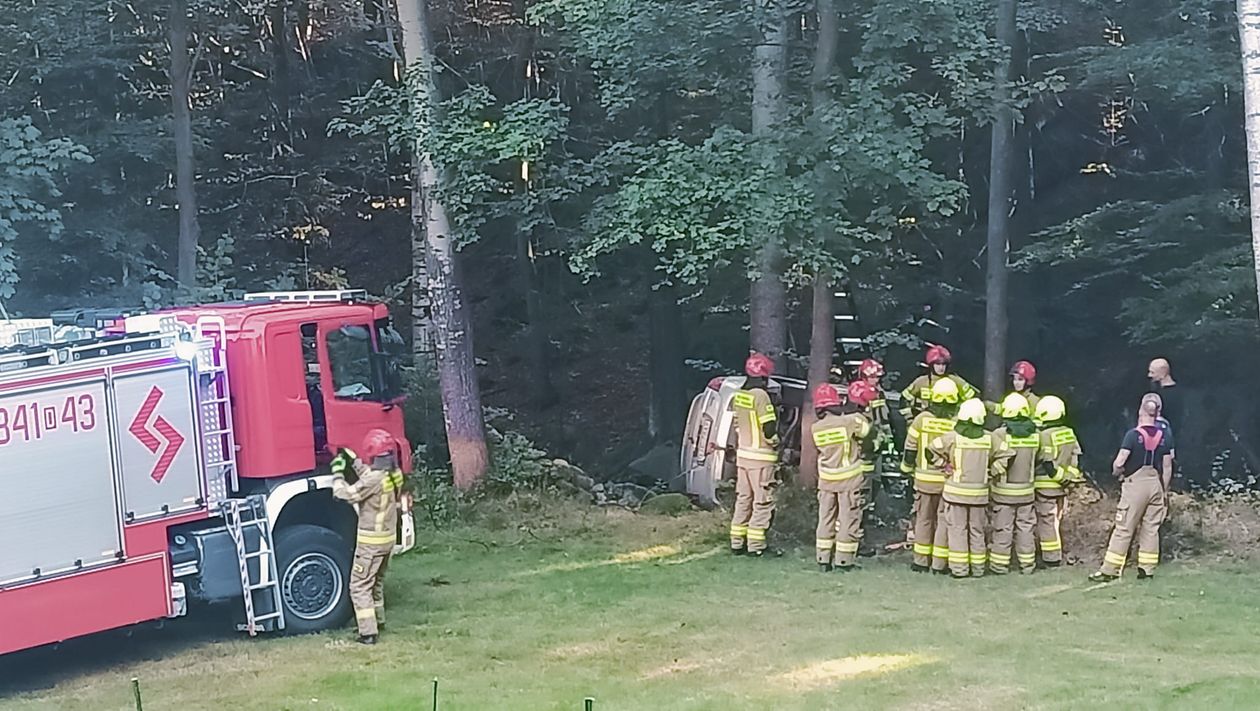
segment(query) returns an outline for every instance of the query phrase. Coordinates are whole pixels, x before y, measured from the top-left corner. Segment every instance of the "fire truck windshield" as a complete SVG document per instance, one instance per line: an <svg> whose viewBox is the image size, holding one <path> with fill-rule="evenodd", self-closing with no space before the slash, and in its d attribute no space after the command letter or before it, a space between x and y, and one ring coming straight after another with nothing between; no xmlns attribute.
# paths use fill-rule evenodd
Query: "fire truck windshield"
<svg viewBox="0 0 1260 711"><path fill-rule="evenodd" d="M380 319L375 322L378 350L374 359L378 381L383 401L392 403L401 401L405 395L401 371L401 364L407 355L406 345L401 335L393 327L389 319Z"/></svg>

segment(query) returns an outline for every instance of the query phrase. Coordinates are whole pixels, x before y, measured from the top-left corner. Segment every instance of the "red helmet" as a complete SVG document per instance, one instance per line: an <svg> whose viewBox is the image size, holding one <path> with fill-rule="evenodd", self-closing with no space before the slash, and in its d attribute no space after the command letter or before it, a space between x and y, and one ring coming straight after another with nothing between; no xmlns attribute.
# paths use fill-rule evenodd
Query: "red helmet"
<svg viewBox="0 0 1260 711"><path fill-rule="evenodd" d="M926 351L925 361L927 365L944 364L950 364L952 360L952 355L946 347L939 345L933 345Z"/></svg>
<svg viewBox="0 0 1260 711"><path fill-rule="evenodd" d="M397 458L401 465L401 453L399 443L390 433L381 429L373 429L366 434L358 454L365 462L370 463L378 456L393 453Z"/></svg>
<svg viewBox="0 0 1260 711"><path fill-rule="evenodd" d="M837 389L831 384L825 383L818 386L814 391L813 402L815 409L823 409L831 407L838 407L841 403L841 398Z"/></svg>
<svg viewBox="0 0 1260 711"><path fill-rule="evenodd" d="M746 361L745 366L745 371L748 376L753 377L769 377L774 371L774 363L772 359L762 353L753 352Z"/></svg>
<svg viewBox="0 0 1260 711"><path fill-rule="evenodd" d="M868 358L863 360L859 366L858 371L860 376L864 378L871 377L880 377L884 375L884 368L881 363L873 359Z"/></svg>
<svg viewBox="0 0 1260 711"><path fill-rule="evenodd" d="M867 407L877 396L875 388L865 381L856 381L849 384L847 397L850 402L862 408Z"/></svg>
<svg viewBox="0 0 1260 711"><path fill-rule="evenodd" d="M1023 378L1029 386L1033 385L1036 379L1036 370L1032 363L1022 360L1015 363L1010 370L1010 375L1017 375Z"/></svg>

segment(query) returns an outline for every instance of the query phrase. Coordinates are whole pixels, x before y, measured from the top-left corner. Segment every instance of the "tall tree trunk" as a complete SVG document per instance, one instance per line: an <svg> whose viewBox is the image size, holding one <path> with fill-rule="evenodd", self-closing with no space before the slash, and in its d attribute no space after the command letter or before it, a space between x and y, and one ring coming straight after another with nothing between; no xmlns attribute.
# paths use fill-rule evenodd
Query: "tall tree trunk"
<svg viewBox="0 0 1260 711"><path fill-rule="evenodd" d="M998 0L996 37L1004 46L1004 53L995 70L995 114L992 127L987 236L985 361L984 387L986 396L993 401L1000 398L1004 389L1006 367L1008 276L1008 261L1012 204L1012 183L1014 140L1014 119L1009 90L1012 52L1017 38L1016 19L1017 0Z"/></svg>
<svg viewBox="0 0 1260 711"><path fill-rule="evenodd" d="M179 217L177 260L177 279L180 287L190 290L196 287L197 250L200 234L196 188L190 101L191 70L188 49L190 31L187 0L172 0L168 28L171 52L170 73L174 139L176 156L176 195Z"/></svg>
<svg viewBox="0 0 1260 711"><path fill-rule="evenodd" d="M1237 0L1237 11L1244 77L1245 127L1247 139L1248 168L1250 197L1253 255L1255 266L1258 298L1260 298L1260 0Z"/></svg>
<svg viewBox="0 0 1260 711"><path fill-rule="evenodd" d="M292 120L290 95L289 46L287 14L289 0L275 0L269 13L272 36L272 50L273 72L270 84L273 102L276 115L276 137L285 143L280 150L287 151L292 150L292 137L291 126Z"/></svg>
<svg viewBox="0 0 1260 711"><path fill-rule="evenodd" d="M649 324L650 368L649 433L654 441L676 443L681 440L686 405L683 388L683 337L680 310L675 289L671 286L661 286L649 291Z"/></svg>
<svg viewBox="0 0 1260 711"><path fill-rule="evenodd" d="M799 470L799 484L808 487L817 482L817 451L810 433L816 418L812 397L815 388L825 382L834 357L835 345L834 304L832 289L832 275L826 270L818 270L814 279L807 389L802 416L801 459ZM832 98L828 83L837 51L839 23L835 0L817 0L818 36L811 79L814 131L819 139L826 141L822 125L822 116ZM814 198L815 202L816 240L822 245L828 245L833 235L827 218L830 212L826 167L821 161L815 168Z"/></svg>
<svg viewBox="0 0 1260 711"><path fill-rule="evenodd" d="M531 373L528 379L535 405L540 408L549 407L558 400L550 370L549 337L543 310L540 277L533 248L535 238L527 215L523 215L515 230L518 275L526 307L526 347ZM524 99L530 98L531 90L534 29L528 22L526 15L527 9L525 0L514 0L513 6L519 27L515 48L516 59L514 63L515 81L519 82L519 94ZM521 173L521 190L527 193L531 190L531 166L522 162Z"/></svg>
<svg viewBox="0 0 1260 711"><path fill-rule="evenodd" d="M545 408L555 404L557 396L550 370L549 339L543 314L541 292L536 264L532 254L532 236L530 230L518 225L516 232L516 257L518 274L526 308L526 338L527 356L530 363L530 385L535 406Z"/></svg>
<svg viewBox="0 0 1260 711"><path fill-rule="evenodd" d="M813 486L817 480L817 451L811 435L811 428L817 417L812 403L813 391L819 385L827 381L834 354L835 336L833 286L832 274L825 270L821 270L815 276L813 287L810 351L807 379L808 391L805 396L802 417L801 442L801 458L798 481L803 486Z"/></svg>
<svg viewBox="0 0 1260 711"><path fill-rule="evenodd" d="M432 311L437 367L454 482L460 489L469 489L484 477L489 464L479 386L476 376L471 321L462 291L462 276L447 214L437 195L440 175L431 157L418 141L413 158L413 206L412 240L414 259L424 259ZM424 131L436 112L437 93L425 0L396 0L413 112L418 120L417 131Z"/></svg>
<svg viewBox="0 0 1260 711"><path fill-rule="evenodd" d="M783 0L750 0L753 4L755 43L752 68L753 88L752 113L752 132L755 137L766 138L782 123L785 113L784 85L786 74L786 23ZM750 288L750 332L752 349L770 356L782 367L786 348L787 326L787 293L782 278L782 233L777 229L763 237L763 244L755 253L754 263L757 273ZM779 148L768 143L761 148L762 164L761 169L775 175L785 173Z"/></svg>

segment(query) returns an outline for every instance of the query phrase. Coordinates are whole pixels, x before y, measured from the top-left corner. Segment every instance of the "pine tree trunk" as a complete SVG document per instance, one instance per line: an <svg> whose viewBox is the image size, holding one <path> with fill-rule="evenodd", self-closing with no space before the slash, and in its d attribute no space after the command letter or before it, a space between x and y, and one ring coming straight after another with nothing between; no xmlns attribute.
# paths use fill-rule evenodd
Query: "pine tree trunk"
<svg viewBox="0 0 1260 711"><path fill-rule="evenodd" d="M528 216L522 215L515 234L518 275L526 307L526 342L527 356L530 366L529 384L535 407L546 408L556 403L558 399L551 374L550 339L543 310L541 282L533 246L536 236L528 225ZM531 97L531 63L533 55L535 29L528 21L526 0L513 0L513 11L519 25L517 39L513 46L516 57L514 64L515 81L519 82L519 94L524 100ZM531 190L530 166L522 165L522 177L520 189L526 193Z"/></svg>
<svg viewBox="0 0 1260 711"><path fill-rule="evenodd" d="M786 30L783 0L750 0L753 4L755 40L752 74L753 81L752 132L755 137L766 137L784 121L785 109L784 86L786 74ZM787 330L787 293L782 278L782 235L777 231L764 235L762 245L753 257L757 274L750 288L750 324L751 348L774 358L779 367L783 367ZM762 148L762 170L777 175L785 172L780 152L773 146L767 145Z"/></svg>
<svg viewBox="0 0 1260 711"><path fill-rule="evenodd" d="M805 487L813 486L817 480L817 450L810 435L812 426L817 418L812 403L813 389L825 382L834 357L835 343L834 307L831 274L825 270L819 270L814 281L807 386L802 416L801 445L801 457L798 482ZM821 116L831 99L828 83L837 50L839 23L835 0L817 0L818 24L818 40L811 80L815 132L822 134ZM828 218L830 193L824 164L820 163L815 170L814 194L815 202L816 238L820 244L826 245L831 241L832 232Z"/></svg>
<svg viewBox="0 0 1260 711"><path fill-rule="evenodd" d="M530 365L529 380L535 407L546 408L556 403L557 395L550 373L549 339L543 314L540 284L535 261L531 254L532 235L524 226L518 226L516 232L516 258L520 287L525 298L526 312L526 341L527 355Z"/></svg>
<svg viewBox="0 0 1260 711"><path fill-rule="evenodd" d="M1007 334L1008 264L1013 188L1012 183L1014 140L1014 116L1010 104L1009 85L1011 69L1011 55L1016 39L1016 14L1017 0L998 0L996 38L1003 44L1005 53L995 69L995 115L992 127L987 232L986 313L984 391L989 400L999 400L1005 387Z"/></svg>
<svg viewBox="0 0 1260 711"><path fill-rule="evenodd" d="M190 33L187 0L172 0L168 29L171 52L170 71L173 129L176 158L176 196L179 218L179 227L177 249L177 282L182 289L191 290L196 287L197 251L200 233L195 177L194 153L191 122L190 94L191 72L188 45Z"/></svg>
<svg viewBox="0 0 1260 711"><path fill-rule="evenodd" d="M1258 299L1260 299L1260 0L1237 0L1237 12L1244 78L1245 130L1246 130L1253 258L1255 265Z"/></svg>
<svg viewBox="0 0 1260 711"><path fill-rule="evenodd" d="M675 443L681 441L686 407L683 389L683 335L679 306L674 288L666 285L649 291L650 398L649 403L649 433L653 441Z"/></svg>
<svg viewBox="0 0 1260 711"><path fill-rule="evenodd" d="M479 387L476 376L471 321L462 291L462 277L447 214L437 195L440 175L431 157L418 146L413 161L413 206L413 254L420 253L412 260L424 259L432 311L433 333L446 430L455 485L462 489L470 488L483 478L489 465ZM432 68L432 55L425 0L396 0L396 4L414 107L418 117L432 116L437 103L437 90Z"/></svg>
<svg viewBox="0 0 1260 711"><path fill-rule="evenodd" d="M271 26L273 74L270 84L273 102L276 115L276 137L283 142L282 150L291 150L292 144L290 86L289 54L287 11L289 0L275 0L269 12L269 21Z"/></svg>
<svg viewBox="0 0 1260 711"><path fill-rule="evenodd" d="M835 340L834 307L831 274L824 270L816 274L813 289L810 348L807 380L807 392L805 396L802 417L801 442L801 457L798 482L805 487L813 486L817 480L817 451L811 435L812 427L817 418L812 402L814 388L828 380L828 373L833 361Z"/></svg>

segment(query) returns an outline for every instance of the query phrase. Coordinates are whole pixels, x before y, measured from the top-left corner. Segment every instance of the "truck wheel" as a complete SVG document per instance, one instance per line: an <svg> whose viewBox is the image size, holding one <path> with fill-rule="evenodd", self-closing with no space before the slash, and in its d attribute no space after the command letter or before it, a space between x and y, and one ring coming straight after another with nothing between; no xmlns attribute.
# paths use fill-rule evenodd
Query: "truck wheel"
<svg viewBox="0 0 1260 711"><path fill-rule="evenodd" d="M340 535L328 529L312 525L300 524L283 528L274 536L278 559L277 569L281 585L280 591L285 613L286 631L296 634L322 631L343 625L350 618L351 608L348 593L349 574L353 550Z"/></svg>

